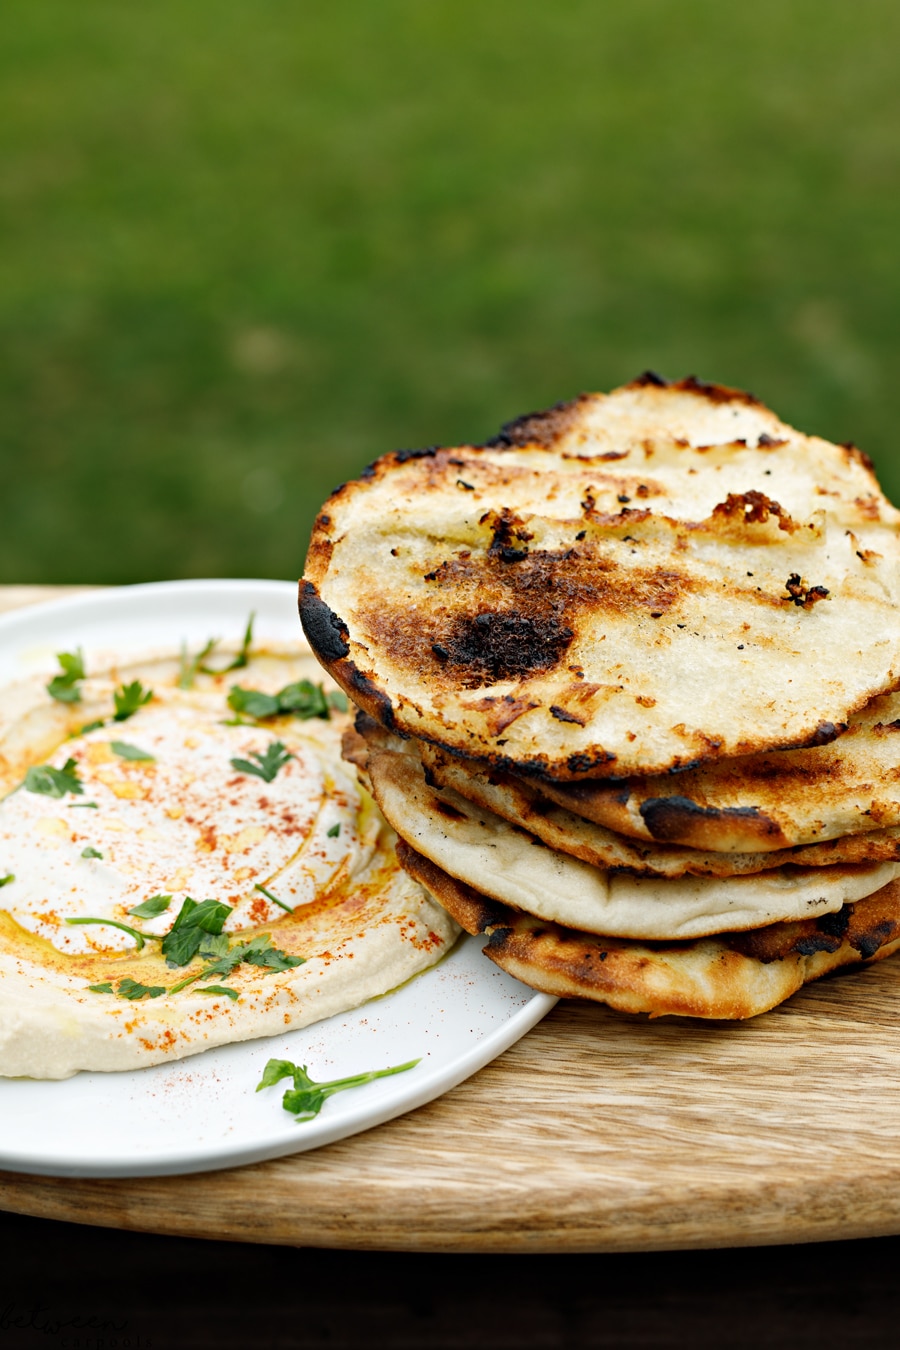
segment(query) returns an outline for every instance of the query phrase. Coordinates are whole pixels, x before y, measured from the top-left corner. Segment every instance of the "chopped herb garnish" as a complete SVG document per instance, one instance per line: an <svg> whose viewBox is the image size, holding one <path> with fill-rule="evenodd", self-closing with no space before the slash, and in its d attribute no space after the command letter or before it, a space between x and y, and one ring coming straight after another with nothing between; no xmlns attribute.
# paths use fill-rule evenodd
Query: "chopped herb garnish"
<svg viewBox="0 0 900 1350"><path fill-rule="evenodd" d="M218 934L204 932L200 944L198 955L205 960L217 959L229 951L231 940L227 934L223 932Z"/></svg>
<svg viewBox="0 0 900 1350"><path fill-rule="evenodd" d="M285 712L290 712L304 721L312 718L330 719L330 710L321 684L315 685L307 680L301 680L283 688L278 695L280 705Z"/></svg>
<svg viewBox="0 0 900 1350"><path fill-rule="evenodd" d="M194 658L190 658L186 645L182 644L181 655L181 664L178 687L182 689L189 689L193 687L196 677L200 673L211 675L221 675L247 666L250 658L255 613L250 613L240 649L235 657L220 667L212 667L206 663L220 642L219 638L210 638Z"/></svg>
<svg viewBox="0 0 900 1350"><path fill-rule="evenodd" d="M152 934L143 934L133 928L118 921L106 918L88 917L78 917L74 918L66 918L65 922L72 925L88 925L95 924L111 926L117 928L133 937L136 941L138 950L143 949L146 938L154 938Z"/></svg>
<svg viewBox="0 0 900 1350"><path fill-rule="evenodd" d="M303 720L318 718L328 720L330 716L329 705L321 684L316 685L307 680L301 680L286 686L275 695L237 685L232 686L228 696L228 704L237 714L245 714L259 720L289 713Z"/></svg>
<svg viewBox="0 0 900 1350"><path fill-rule="evenodd" d="M269 783L273 781L279 771L294 757L279 740L269 745L264 754L251 752L257 764L241 758L232 758L230 762L233 768L242 773L256 776Z"/></svg>
<svg viewBox="0 0 900 1350"><path fill-rule="evenodd" d="M217 669L202 665L198 668L212 675L221 675L247 666L250 656L250 652L253 636L253 629L255 618L255 612L252 612L249 616L241 647L237 655L227 664Z"/></svg>
<svg viewBox="0 0 900 1350"><path fill-rule="evenodd" d="M75 795L83 795L83 788L77 773L76 761L69 757L61 770L46 765L34 766L28 769L24 782L25 789L31 792L56 798L61 798L68 793Z"/></svg>
<svg viewBox="0 0 900 1350"><path fill-rule="evenodd" d="M105 719L97 719L82 726L79 731L80 736L100 728L105 725Z"/></svg>
<svg viewBox="0 0 900 1350"><path fill-rule="evenodd" d="M97 802L90 802L80 803L74 802L68 804L70 809L99 809Z"/></svg>
<svg viewBox="0 0 900 1350"><path fill-rule="evenodd" d="M311 1079L305 1066L298 1066L287 1060L270 1059L265 1067L261 1081L257 1086L256 1091L275 1085L285 1078L293 1078L294 1088L286 1090L281 1101L284 1109L293 1114L298 1121L310 1120L319 1114L326 1099L340 1091L360 1086L375 1080L409 1070L419 1063L418 1059L399 1065L327 1082L318 1083Z"/></svg>
<svg viewBox="0 0 900 1350"><path fill-rule="evenodd" d="M216 976L228 977L239 964L244 963L264 968L271 972L279 972L305 964L305 958L290 955L273 946L269 934L262 934L244 943L238 943L206 968L203 974L204 980Z"/></svg>
<svg viewBox="0 0 900 1350"><path fill-rule="evenodd" d="M170 906L172 899L171 895L158 894L128 910L129 915L141 918L153 918L166 911Z"/></svg>
<svg viewBox="0 0 900 1350"><path fill-rule="evenodd" d="M91 859L103 859L103 853L90 846L88 846L81 852L81 857Z"/></svg>
<svg viewBox="0 0 900 1350"><path fill-rule="evenodd" d="M145 689L140 680L136 680L131 683L123 686L114 692L114 703L115 707L114 720L120 722L128 719L143 706L150 702L153 696L153 690Z"/></svg>
<svg viewBox="0 0 900 1350"><path fill-rule="evenodd" d="M131 761L155 761L155 756L147 752L132 744L120 741L112 741L109 746L115 754L124 759Z"/></svg>
<svg viewBox="0 0 900 1350"><path fill-rule="evenodd" d="M63 703L74 704L81 701L81 694L77 683L85 678L82 652L80 648L74 653L57 653L57 659L63 672L53 677L46 687L47 691L54 699Z"/></svg>
<svg viewBox="0 0 900 1350"><path fill-rule="evenodd" d="M229 693L227 701L230 708L239 714L245 714L252 718L262 719L277 715L282 711L279 701L278 696L251 689L245 689L235 684Z"/></svg>
<svg viewBox="0 0 900 1350"><path fill-rule="evenodd" d="M89 991L99 993L114 993L111 982L104 982L88 986Z"/></svg>
<svg viewBox="0 0 900 1350"><path fill-rule="evenodd" d="M162 940L162 953L170 967L185 966L198 954L205 934L221 934L224 922L232 912L232 907L211 899L199 903L189 897L184 901L171 929Z"/></svg>
<svg viewBox="0 0 900 1350"><path fill-rule="evenodd" d="M281 972L305 964L305 958L288 954L272 945L270 935L266 934L251 940L242 954L242 958L246 963L275 972Z"/></svg>
<svg viewBox="0 0 900 1350"><path fill-rule="evenodd" d="M326 836L330 838L335 838L339 836L341 827L340 823L336 823L326 832Z"/></svg>
<svg viewBox="0 0 900 1350"><path fill-rule="evenodd" d="M225 986L217 985L211 985L194 991L198 993L214 995L224 995L233 1000L238 1000L240 996L236 990Z"/></svg>
<svg viewBox="0 0 900 1350"><path fill-rule="evenodd" d="M293 913L293 908L281 900L265 887L259 884L255 884L254 889L265 895L268 899L285 911L289 913Z"/></svg>
<svg viewBox="0 0 900 1350"><path fill-rule="evenodd" d="M136 1001L146 997L155 998L167 993L166 986L147 986L128 977L124 977L119 982L117 992L118 996L131 1001Z"/></svg>
<svg viewBox="0 0 900 1350"><path fill-rule="evenodd" d="M192 688L197 675L203 667L203 663L207 656L213 651L219 640L218 638L208 640L204 647L194 658L190 658L186 645L182 643L180 672L178 682L178 688L185 690Z"/></svg>
<svg viewBox="0 0 900 1350"><path fill-rule="evenodd" d="M201 978L203 971L197 971L169 988L169 993L172 994L179 992Z"/></svg>
<svg viewBox="0 0 900 1350"><path fill-rule="evenodd" d="M341 690L331 691L327 696L327 702L330 707L340 712L347 713L349 704L347 697Z"/></svg>
<svg viewBox="0 0 900 1350"><path fill-rule="evenodd" d="M199 973L198 978L210 979L216 976L227 977L242 963L246 951L251 944L237 944L215 960Z"/></svg>
<svg viewBox="0 0 900 1350"><path fill-rule="evenodd" d="M0 878L0 888L8 884L9 884L15 880L15 875L11 873Z"/></svg>

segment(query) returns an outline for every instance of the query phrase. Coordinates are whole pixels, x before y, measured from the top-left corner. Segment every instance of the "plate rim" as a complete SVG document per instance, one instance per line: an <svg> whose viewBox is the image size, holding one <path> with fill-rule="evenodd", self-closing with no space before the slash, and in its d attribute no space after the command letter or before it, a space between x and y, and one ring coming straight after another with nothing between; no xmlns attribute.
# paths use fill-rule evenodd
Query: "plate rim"
<svg viewBox="0 0 900 1350"><path fill-rule="evenodd" d="M423 1076L389 1080L397 1086L374 1107L352 1098L333 1122L317 1116L309 1136L275 1138L270 1125L268 1138L256 1144L202 1146L189 1153L99 1164L78 1156L43 1158L22 1150L6 1150L0 1141L0 1169L23 1175L80 1178L133 1178L197 1174L252 1164L315 1149L368 1130L435 1100L487 1065L535 1026L557 1004L557 997L522 986L529 994L527 1001L446 1063L431 1065ZM240 596L267 590L273 599L296 591L298 583L282 578L192 578L103 586L21 606L0 614L0 641L14 640L16 629L44 623L51 629L57 617L77 617L78 611L114 607L137 595L188 595L192 592ZM116 1078L183 1064L200 1065L204 1055L233 1046L255 1047L275 1038L262 1037L236 1042L146 1068L118 1071ZM482 946L484 940L463 934L443 961L417 975L414 982L425 981L464 947ZM485 967L486 977L513 979L492 965ZM2 1086L17 1081L51 1083L55 1080L3 1080ZM83 1077L78 1074L58 1082L61 1087ZM297 642L306 647L298 617ZM360 1009L351 1009L335 1018L353 1016ZM309 1026L324 1027L330 1018ZM359 1007L370 1009L375 999Z"/></svg>

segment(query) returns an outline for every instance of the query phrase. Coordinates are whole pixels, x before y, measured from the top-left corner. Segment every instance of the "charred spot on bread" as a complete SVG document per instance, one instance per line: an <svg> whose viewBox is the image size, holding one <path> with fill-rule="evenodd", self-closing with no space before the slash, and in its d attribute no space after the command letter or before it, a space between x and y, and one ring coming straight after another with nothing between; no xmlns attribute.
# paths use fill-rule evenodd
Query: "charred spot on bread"
<svg viewBox="0 0 900 1350"><path fill-rule="evenodd" d="M702 832L697 828L708 823L722 824L732 820L740 823L742 829L750 828L764 838L779 836L781 832L778 825L754 806L717 808L702 806L687 797L674 795L646 799L639 807L640 814L652 838L660 842L687 842Z"/></svg>

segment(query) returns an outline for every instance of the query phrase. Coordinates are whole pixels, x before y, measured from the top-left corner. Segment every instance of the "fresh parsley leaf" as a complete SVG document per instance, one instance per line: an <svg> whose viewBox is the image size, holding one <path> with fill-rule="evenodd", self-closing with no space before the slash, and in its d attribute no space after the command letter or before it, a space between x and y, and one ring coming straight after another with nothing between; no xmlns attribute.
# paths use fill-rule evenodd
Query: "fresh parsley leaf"
<svg viewBox="0 0 900 1350"><path fill-rule="evenodd" d="M139 951L144 947L146 938L153 938L153 935L141 933L135 929L118 921L106 918L88 917L78 917L74 918L66 918L65 922L72 925L86 925L95 924L111 926L117 928L133 937L136 942Z"/></svg>
<svg viewBox="0 0 900 1350"><path fill-rule="evenodd" d="M240 996L236 990L222 985L210 985L195 991L202 994L221 995L225 995L232 1000L238 1000Z"/></svg>
<svg viewBox="0 0 900 1350"><path fill-rule="evenodd" d="M78 735L83 735L100 728L105 725L105 719L97 719L82 726L79 731Z"/></svg>
<svg viewBox="0 0 900 1350"><path fill-rule="evenodd" d="M88 845L82 852L81 857L89 859L103 859L103 853Z"/></svg>
<svg viewBox="0 0 900 1350"><path fill-rule="evenodd" d="M69 757L61 770L53 768L49 765L33 766L28 769L24 782L25 789L31 792L56 798L61 798L68 793L75 795L83 795L83 788L77 772L76 761Z"/></svg>
<svg viewBox="0 0 900 1350"><path fill-rule="evenodd" d="M117 756L129 761L155 761L155 756L148 752L143 750L132 744L116 740L109 743L110 747Z"/></svg>
<svg viewBox="0 0 900 1350"><path fill-rule="evenodd" d="M90 802L80 803L74 802L68 804L69 809L99 809L97 802Z"/></svg>
<svg viewBox="0 0 900 1350"><path fill-rule="evenodd" d="M203 668L203 663L218 644L219 638L214 638L209 640L195 658L190 658L186 645L182 643L180 670L178 682L178 688L185 690L192 688L197 675Z"/></svg>
<svg viewBox="0 0 900 1350"><path fill-rule="evenodd" d="M255 966L262 967L274 972L279 972L305 964L305 958L290 955L272 945L270 935L266 934L252 939L247 945L242 955L242 961Z"/></svg>
<svg viewBox="0 0 900 1350"><path fill-rule="evenodd" d="M321 684L315 685L307 680L301 680L283 688L277 696L282 711L291 713L303 720L318 718L325 720L330 719L330 710Z"/></svg>
<svg viewBox="0 0 900 1350"><path fill-rule="evenodd" d="M123 684L121 688L113 693L115 707L114 720L120 722L128 719L143 706L150 702L153 696L153 690L145 689L140 680L136 680L127 685Z"/></svg>
<svg viewBox="0 0 900 1350"><path fill-rule="evenodd" d="M63 703L74 704L81 702L81 692L74 683L63 676L55 676L46 686L47 691L53 699Z"/></svg>
<svg viewBox="0 0 900 1350"><path fill-rule="evenodd" d="M230 690L227 701L230 708L239 714L244 714L253 718L262 719L277 715L281 710L277 696L267 694L257 690L245 689L238 685L234 685Z"/></svg>
<svg viewBox="0 0 900 1350"><path fill-rule="evenodd" d="M272 902L288 913L293 913L293 908L282 901L266 888L260 884L255 884L254 889L258 891L264 895Z"/></svg>
<svg viewBox="0 0 900 1350"><path fill-rule="evenodd" d="M217 976L228 977L242 962L264 968L273 973L293 968L306 963L304 958L290 955L273 946L269 934L262 934L246 942L235 944L230 950L208 966L203 973L203 978L208 979Z"/></svg>
<svg viewBox="0 0 900 1350"><path fill-rule="evenodd" d="M131 1001L136 1001L145 998L156 998L168 992L164 986L147 986L128 977L124 977L119 982L117 992L118 996Z"/></svg>
<svg viewBox="0 0 900 1350"><path fill-rule="evenodd" d="M418 1059L399 1065L327 1082L317 1082L310 1078L306 1065L298 1066L289 1061L270 1059L266 1065L256 1091L273 1086L285 1078L292 1078L295 1086L283 1093L282 1106L300 1121L310 1120L319 1114L326 1099L337 1092L361 1086L374 1080L407 1071L420 1063Z"/></svg>
<svg viewBox="0 0 900 1350"><path fill-rule="evenodd" d="M15 875L11 873L4 876L0 877L0 888L14 881L15 879Z"/></svg>
<svg viewBox="0 0 900 1350"><path fill-rule="evenodd" d="M208 660L220 642L220 638L210 638L195 657L191 658L184 643L181 650L181 666L178 687L182 689L189 689L193 687L197 674L220 675L246 667L249 663L255 617L255 613L250 613L240 649L236 656L221 666L215 667L208 664Z"/></svg>
<svg viewBox="0 0 900 1350"><path fill-rule="evenodd" d="M329 693L327 697L328 706L340 712L347 713L349 704L347 697L340 689Z"/></svg>
<svg viewBox="0 0 900 1350"><path fill-rule="evenodd" d="M141 918L153 918L166 911L170 906L172 899L171 895L158 894L131 908L128 913L133 916Z"/></svg>
<svg viewBox="0 0 900 1350"><path fill-rule="evenodd" d="M193 907L185 914L185 910L188 900L183 904L175 925L177 927L194 927L206 934L218 935L222 933L224 923L232 911L232 907L223 902L208 899L200 903L191 902Z"/></svg>
<svg viewBox="0 0 900 1350"><path fill-rule="evenodd" d="M80 648L74 653L57 653L57 659L63 672L53 677L46 687L47 691L54 699L63 703L74 704L81 701L81 693L76 684L86 677L83 662L82 652Z"/></svg>
<svg viewBox="0 0 900 1350"><path fill-rule="evenodd" d="M217 675L228 673L234 670L246 667L249 661L255 618L255 612L250 612L241 647L237 655L226 665L218 669L202 665L199 668L208 674Z"/></svg>
<svg viewBox="0 0 900 1350"><path fill-rule="evenodd" d="M264 1088L274 1086L283 1079L293 1077L297 1067L290 1061L271 1058L265 1065L262 1078L255 1090L258 1092Z"/></svg>
<svg viewBox="0 0 900 1350"><path fill-rule="evenodd" d="M233 711L261 720L284 714L291 714L303 720L313 718L330 719L330 696L327 700L321 684L316 685L307 680L301 680L285 686L275 695L237 685L232 686L227 701ZM341 695L346 710L346 699Z"/></svg>
<svg viewBox="0 0 900 1350"><path fill-rule="evenodd" d="M340 823L336 823L326 832L326 836L330 838L335 838L339 837L341 828Z"/></svg>
<svg viewBox="0 0 900 1350"><path fill-rule="evenodd" d="M169 993L174 994L182 990L197 981L203 973L202 971L196 971L169 988Z"/></svg>
<svg viewBox="0 0 900 1350"><path fill-rule="evenodd" d="M113 993L113 986L109 981L88 986L89 991L99 993Z"/></svg>
<svg viewBox="0 0 900 1350"><path fill-rule="evenodd" d="M198 954L205 934L221 934L224 923L232 911L232 906L210 899L199 903L188 897L184 901L171 929L162 940L161 951L170 967L185 966Z"/></svg>
<svg viewBox="0 0 900 1350"><path fill-rule="evenodd" d="M269 745L264 754L252 752L256 765L242 758L232 758L230 762L233 768L242 773L256 776L269 783L273 781L279 771L294 757L279 740Z"/></svg>
<svg viewBox="0 0 900 1350"><path fill-rule="evenodd" d="M229 951L231 939L225 932L218 934L204 933L201 939L198 955L205 960L217 959Z"/></svg>
<svg viewBox="0 0 900 1350"><path fill-rule="evenodd" d="M217 976L226 977L230 975L243 960L243 944L237 944L205 967L198 977L208 980Z"/></svg>
<svg viewBox="0 0 900 1350"><path fill-rule="evenodd" d="M57 659L62 669L63 674L60 678L64 678L71 681L85 679L86 675L84 667L82 651L79 647L75 653L57 653Z"/></svg>
<svg viewBox="0 0 900 1350"><path fill-rule="evenodd" d="M197 954L201 941L200 931L195 929L185 929L177 932L171 931L165 936L161 950L170 967L181 967L189 964Z"/></svg>

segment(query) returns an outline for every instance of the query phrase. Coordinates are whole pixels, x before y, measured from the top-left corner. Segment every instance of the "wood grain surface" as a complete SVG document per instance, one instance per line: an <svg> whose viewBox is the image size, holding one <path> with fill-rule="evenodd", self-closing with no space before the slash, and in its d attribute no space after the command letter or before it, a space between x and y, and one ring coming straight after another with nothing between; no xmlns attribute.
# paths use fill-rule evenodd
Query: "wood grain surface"
<svg viewBox="0 0 900 1350"><path fill-rule="evenodd" d="M751 1022L727 1024L620 1016L596 1005L561 1003L534 1031L486 1069L438 1101L377 1129L311 1153L190 1179L62 1180L0 1173L0 1208L18 1213L157 1233L303 1246L408 1251L613 1252L782 1243L894 1234L900 1225L900 959L811 985L780 1008Z"/></svg>

